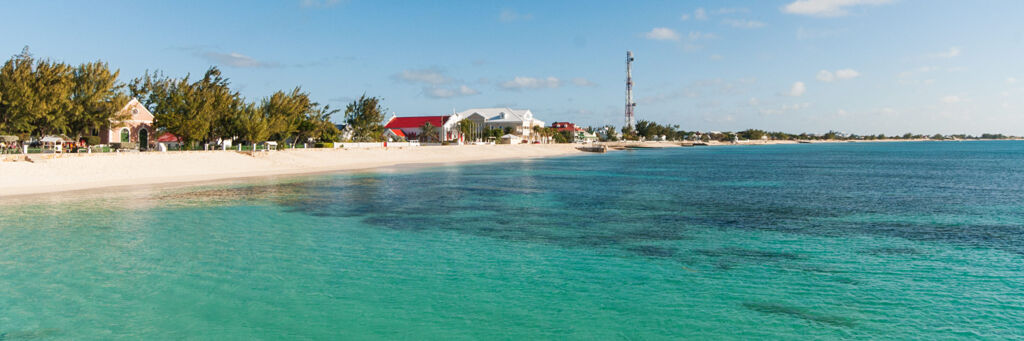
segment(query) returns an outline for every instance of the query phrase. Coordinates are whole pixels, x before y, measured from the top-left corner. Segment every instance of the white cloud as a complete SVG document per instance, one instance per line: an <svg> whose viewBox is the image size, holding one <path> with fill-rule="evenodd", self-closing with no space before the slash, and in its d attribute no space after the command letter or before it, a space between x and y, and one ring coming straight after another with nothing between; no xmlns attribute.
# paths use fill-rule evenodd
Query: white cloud
<svg viewBox="0 0 1024 341"><path fill-rule="evenodd" d="M962 50L958 47L951 47L949 50L942 52L931 54L931 57L938 58L952 58L957 57L961 54Z"/></svg>
<svg viewBox="0 0 1024 341"><path fill-rule="evenodd" d="M802 96L806 91L806 87L804 83L799 81L797 81L792 85L790 90L787 95L789 96L796 97Z"/></svg>
<svg viewBox="0 0 1024 341"><path fill-rule="evenodd" d="M441 70L434 68L429 68L427 69L417 69L405 70L392 76L392 78L401 81L412 83L422 83L435 85L448 83L452 81L449 77L445 76Z"/></svg>
<svg viewBox="0 0 1024 341"><path fill-rule="evenodd" d="M274 67L281 66L277 63L259 61L251 57L235 52L228 53L208 52L204 52L199 55L215 63L225 66L244 68Z"/></svg>
<svg viewBox="0 0 1024 341"><path fill-rule="evenodd" d="M668 40L677 41L681 39L678 33L671 29L663 27L653 28L651 31L644 34L645 38L653 40Z"/></svg>
<svg viewBox="0 0 1024 341"><path fill-rule="evenodd" d="M951 96L946 96L941 98L940 100L942 103L951 104L959 103L963 101L964 100L960 97L955 95L949 95Z"/></svg>
<svg viewBox="0 0 1024 341"><path fill-rule="evenodd" d="M835 75L831 72L827 70L822 70L817 73L816 79L823 82L831 82L835 80Z"/></svg>
<svg viewBox="0 0 1024 341"><path fill-rule="evenodd" d="M499 15L499 20L506 23L520 21L524 21L531 20L534 16L531 14L522 14L510 9L503 9Z"/></svg>
<svg viewBox="0 0 1024 341"><path fill-rule="evenodd" d="M555 77L539 78L517 76L511 80L500 84L500 87L509 90L533 89L548 88L556 88L561 86L561 80Z"/></svg>
<svg viewBox="0 0 1024 341"><path fill-rule="evenodd" d="M697 20L707 20L708 18L707 12L702 8L697 8L694 12L694 18Z"/></svg>
<svg viewBox="0 0 1024 341"><path fill-rule="evenodd" d="M722 56L718 54L714 54L709 56L709 59L713 61L719 61L723 59L723 56Z"/></svg>
<svg viewBox="0 0 1024 341"><path fill-rule="evenodd" d="M467 96L479 94L477 90L470 88L465 85L460 85L459 87L452 89L448 88L432 87L424 88L424 94L429 97L434 98L449 98L454 97Z"/></svg>
<svg viewBox="0 0 1024 341"><path fill-rule="evenodd" d="M1013 84L1017 83L1018 80L1016 78L1012 77L1009 77L1004 81L1008 84Z"/></svg>
<svg viewBox="0 0 1024 341"><path fill-rule="evenodd" d="M782 11L786 13L822 17L833 17L844 16L849 13L848 7L867 5L881 5L893 2L893 0L797 0L783 7Z"/></svg>
<svg viewBox="0 0 1024 341"><path fill-rule="evenodd" d="M577 86L583 87L596 86L596 84L585 78L579 77L572 79L572 83Z"/></svg>
<svg viewBox="0 0 1024 341"><path fill-rule="evenodd" d="M733 27L738 28L745 28L750 29L757 28L761 28L765 26L765 23L759 21L753 20L730 19L726 19L722 22Z"/></svg>
<svg viewBox="0 0 1024 341"><path fill-rule="evenodd" d="M839 80L843 80L855 78L860 76L860 73L852 69L841 69L835 71L836 78Z"/></svg>
<svg viewBox="0 0 1024 341"><path fill-rule="evenodd" d="M833 72L828 70L822 70L817 73L816 79L823 82L831 82L839 80L845 80L855 78L860 76L860 73L852 69L841 69Z"/></svg>
<svg viewBox="0 0 1024 341"><path fill-rule="evenodd" d="M680 20L685 21L689 20L691 18L690 14L687 14L685 13L681 15Z"/></svg>

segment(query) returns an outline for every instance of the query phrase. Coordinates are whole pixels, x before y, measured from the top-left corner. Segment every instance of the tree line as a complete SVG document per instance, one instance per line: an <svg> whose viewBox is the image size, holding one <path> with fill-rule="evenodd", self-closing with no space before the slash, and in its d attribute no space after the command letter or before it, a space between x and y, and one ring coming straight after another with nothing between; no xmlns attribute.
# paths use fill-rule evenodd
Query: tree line
<svg viewBox="0 0 1024 341"><path fill-rule="evenodd" d="M80 134L88 130L104 128L111 119L123 119L114 116L118 110L128 102L128 97L124 92L124 84L117 81L119 71L111 71L106 62L98 61L75 65L44 59L33 58L27 47L18 54L13 56L0 67L0 135L15 135L25 138L29 136L43 136L53 134Z"/></svg>
<svg viewBox="0 0 1024 341"><path fill-rule="evenodd" d="M75 66L47 59L38 59L31 55L27 46L23 51L7 60L0 69L0 135L16 135L23 138L60 134L78 139L88 135L90 131L106 129L112 121L126 120L117 113L132 98L137 98L154 116L154 126L158 133L168 132L177 136L185 146L194 146L199 142L213 142L223 139L240 139L253 144L267 140L300 142L311 141L336 141L341 133L331 119L339 110L312 100L309 94L298 87L288 91L279 91L256 101L248 101L232 88L230 82L217 67L211 67L200 77L194 79L190 74L180 77L170 77L159 71L149 72L126 83L119 81L119 70L112 70L103 60ZM385 110L380 98L364 95L345 106L344 118L350 138L359 141L380 141Z"/></svg>
<svg viewBox="0 0 1024 341"><path fill-rule="evenodd" d="M597 128L587 127L586 131L603 133L599 135L603 141L616 141L620 139L631 140L654 140L663 138L670 141L696 140L729 142L737 140L760 140L764 139L777 140L917 140L922 139L941 140L958 139L962 140L977 139L1010 139L1015 137L999 134L993 134L987 133L979 135L957 134L948 135L938 134L929 135L908 133L897 135L876 134L872 135L845 134L834 131L821 134L809 133L789 133L777 131L768 131L757 129L750 129L734 132L711 132L689 131L681 129L679 125L659 124L655 122L646 120L640 120L632 127L622 127L620 135L614 134L616 127L609 125Z"/></svg>

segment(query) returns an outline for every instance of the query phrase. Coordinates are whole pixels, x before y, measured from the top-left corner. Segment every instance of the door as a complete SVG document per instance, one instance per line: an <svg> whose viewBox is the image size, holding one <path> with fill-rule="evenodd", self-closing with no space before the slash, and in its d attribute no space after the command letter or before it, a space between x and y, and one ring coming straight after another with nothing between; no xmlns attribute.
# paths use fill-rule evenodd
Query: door
<svg viewBox="0 0 1024 341"><path fill-rule="evenodd" d="M145 129L140 129L139 134L138 132L139 142L139 146L140 150L147 150L148 144L148 131Z"/></svg>

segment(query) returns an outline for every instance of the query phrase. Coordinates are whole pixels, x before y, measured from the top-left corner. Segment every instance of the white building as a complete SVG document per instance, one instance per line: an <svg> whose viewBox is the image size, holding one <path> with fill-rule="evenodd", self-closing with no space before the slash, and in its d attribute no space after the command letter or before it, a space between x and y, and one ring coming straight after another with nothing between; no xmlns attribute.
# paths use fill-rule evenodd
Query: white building
<svg viewBox="0 0 1024 341"><path fill-rule="evenodd" d="M518 136L524 141L536 141L540 139L540 135L533 131L534 126L544 128L545 122L535 119L532 112L529 110L505 108L473 108L452 115L450 119L446 121L442 128L442 134L447 134L451 132L458 133L459 121L466 120L473 122L472 126L481 131L486 128L493 129L504 129L508 128L511 130L510 134Z"/></svg>

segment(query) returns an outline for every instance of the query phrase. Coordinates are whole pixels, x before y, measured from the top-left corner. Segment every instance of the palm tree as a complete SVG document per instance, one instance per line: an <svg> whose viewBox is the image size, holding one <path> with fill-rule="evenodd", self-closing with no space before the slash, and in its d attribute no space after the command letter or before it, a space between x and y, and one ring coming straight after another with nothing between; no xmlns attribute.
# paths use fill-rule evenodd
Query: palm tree
<svg viewBox="0 0 1024 341"><path fill-rule="evenodd" d="M421 140L426 140L422 142L429 142L437 139L437 128L429 122L425 122L420 128L421 132L420 131L420 136Z"/></svg>
<svg viewBox="0 0 1024 341"><path fill-rule="evenodd" d="M477 127L476 123L470 120L465 119L458 122L458 127L459 131L463 134L464 140L471 140L475 141L475 136L477 132Z"/></svg>
<svg viewBox="0 0 1024 341"><path fill-rule="evenodd" d="M544 127L537 125L536 125L532 127L532 130L535 135L543 137L543 132L542 134L543 128Z"/></svg>

